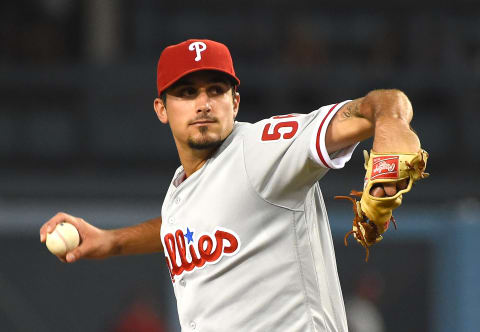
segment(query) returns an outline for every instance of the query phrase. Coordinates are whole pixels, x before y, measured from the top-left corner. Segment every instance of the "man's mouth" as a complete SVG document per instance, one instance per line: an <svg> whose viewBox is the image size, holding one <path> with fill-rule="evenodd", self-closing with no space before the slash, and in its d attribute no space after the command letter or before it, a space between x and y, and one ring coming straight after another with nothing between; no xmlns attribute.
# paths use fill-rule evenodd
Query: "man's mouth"
<svg viewBox="0 0 480 332"><path fill-rule="evenodd" d="M191 123L191 125L204 125L216 122L215 120L211 119L200 119L202 120L197 120Z"/></svg>

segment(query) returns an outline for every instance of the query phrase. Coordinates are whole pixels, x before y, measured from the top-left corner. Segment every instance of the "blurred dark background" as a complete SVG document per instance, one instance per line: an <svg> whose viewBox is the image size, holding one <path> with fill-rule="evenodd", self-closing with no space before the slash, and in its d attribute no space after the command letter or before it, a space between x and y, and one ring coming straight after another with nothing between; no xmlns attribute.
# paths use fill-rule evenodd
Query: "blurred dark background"
<svg viewBox="0 0 480 332"><path fill-rule="evenodd" d="M50 0L29 1L21 0L0 3L0 249L0 331L123 331L135 321L151 322L145 331L178 331L175 302L162 255L120 258L102 262L82 262L71 265L60 264L38 241L38 228L59 210L83 217L99 227L111 228L129 225L159 215L168 183L179 162L169 129L158 121L151 105L156 95L156 62L163 47L191 38L211 38L229 45L237 73L242 82L239 120L253 122L276 114L307 113L321 106L360 97L377 88L401 88L411 99L415 113L412 124L430 155L428 170L432 175L406 196L398 212L399 231L387 233L386 240L373 249L370 263L363 263L363 250L355 245L343 248L343 235L351 226L350 203L334 201L332 197L362 187L363 172L361 148L368 149L372 142L362 143L347 168L329 174L320 181L330 217L347 311L372 308L366 316L381 322L379 331L475 331L480 325L480 289L477 284L480 268L475 254L480 248L474 235L480 230L479 154L480 54L480 2L471 0L445 1L347 1L331 2L299 0L216 1ZM364 331L353 321L351 331Z"/></svg>

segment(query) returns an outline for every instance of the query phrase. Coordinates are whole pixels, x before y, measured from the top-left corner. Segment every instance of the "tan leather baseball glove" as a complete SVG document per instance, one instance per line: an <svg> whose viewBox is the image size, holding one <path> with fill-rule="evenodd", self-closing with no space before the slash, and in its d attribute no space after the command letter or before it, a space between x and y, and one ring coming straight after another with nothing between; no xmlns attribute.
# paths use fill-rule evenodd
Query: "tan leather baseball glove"
<svg viewBox="0 0 480 332"><path fill-rule="evenodd" d="M336 199L347 199L352 201L354 210L353 229L347 233L344 239L345 245L348 245L347 239L349 235L353 234L355 238L366 250L366 261L368 261L370 246L382 240L382 235L388 228L391 220L396 228L396 223L391 212L402 203L402 195L410 191L414 183L419 180L430 176L425 172L427 160L429 155L425 150L421 150L417 153L376 153L371 150L370 157L368 152L364 150L366 172L363 192L352 190L349 196L335 196ZM376 197L371 195L371 188L385 183L398 182L406 179L407 183L406 188L397 191L395 195L391 196ZM355 197L361 197L360 201L356 201Z"/></svg>

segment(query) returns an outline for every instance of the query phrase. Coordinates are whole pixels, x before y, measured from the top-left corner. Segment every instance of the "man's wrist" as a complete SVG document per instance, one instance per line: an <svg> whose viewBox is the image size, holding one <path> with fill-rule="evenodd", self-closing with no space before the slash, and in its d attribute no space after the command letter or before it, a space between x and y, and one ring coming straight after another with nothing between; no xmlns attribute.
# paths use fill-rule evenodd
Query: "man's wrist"
<svg viewBox="0 0 480 332"><path fill-rule="evenodd" d="M372 150L379 153L388 152L401 152L406 153L410 152L414 153L419 151L421 146L420 141L416 133L412 131L408 123L400 120L394 121L379 120L376 124Z"/></svg>
<svg viewBox="0 0 480 332"><path fill-rule="evenodd" d="M120 255L122 254L123 247L122 240L121 230L119 229L116 229L112 230L105 230L106 239L106 243L108 243L107 255L106 256L108 257Z"/></svg>

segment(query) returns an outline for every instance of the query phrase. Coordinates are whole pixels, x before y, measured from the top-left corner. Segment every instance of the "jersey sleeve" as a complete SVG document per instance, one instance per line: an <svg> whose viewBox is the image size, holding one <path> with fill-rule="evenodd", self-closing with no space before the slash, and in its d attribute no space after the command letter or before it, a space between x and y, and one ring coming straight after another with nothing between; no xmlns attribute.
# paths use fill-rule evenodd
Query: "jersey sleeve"
<svg viewBox="0 0 480 332"><path fill-rule="evenodd" d="M303 201L306 194L313 184L326 174L329 169L341 169L349 159L358 143L329 155L326 150L325 136L330 120L348 100L341 103L326 106L307 114L293 114L278 116L263 120L252 125L244 133L244 154L245 168L251 184L260 196L271 203L290 208L298 208Z"/></svg>

